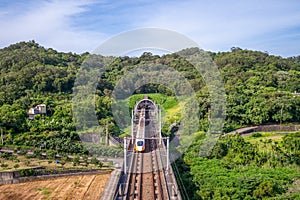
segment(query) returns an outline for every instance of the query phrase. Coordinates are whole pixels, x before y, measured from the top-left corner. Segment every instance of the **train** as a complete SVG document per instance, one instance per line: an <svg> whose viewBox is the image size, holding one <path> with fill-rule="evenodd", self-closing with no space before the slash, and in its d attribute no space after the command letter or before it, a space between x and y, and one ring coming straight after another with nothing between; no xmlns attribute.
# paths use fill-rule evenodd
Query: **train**
<svg viewBox="0 0 300 200"><path fill-rule="evenodd" d="M140 114L139 120L138 127L136 135L136 138L134 147L136 152L144 152L145 150L145 121L146 123L145 116L146 118L145 114L145 110L143 109Z"/></svg>
<svg viewBox="0 0 300 200"><path fill-rule="evenodd" d="M136 139L135 146L135 150L138 152L144 152L145 150L145 139L139 138L140 139Z"/></svg>

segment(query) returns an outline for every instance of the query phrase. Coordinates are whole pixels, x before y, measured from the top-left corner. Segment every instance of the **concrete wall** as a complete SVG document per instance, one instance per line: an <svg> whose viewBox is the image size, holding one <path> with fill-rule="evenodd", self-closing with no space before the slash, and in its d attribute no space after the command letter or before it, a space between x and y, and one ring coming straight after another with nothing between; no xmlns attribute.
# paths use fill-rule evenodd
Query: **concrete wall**
<svg viewBox="0 0 300 200"><path fill-rule="evenodd" d="M254 131L259 132L271 132L269 131L290 132L299 131L300 129L300 125L285 126L275 125L261 125L263 126L258 126L256 130Z"/></svg>
<svg viewBox="0 0 300 200"><path fill-rule="evenodd" d="M259 125L261 126L256 126L243 128L226 133L227 134L234 134L237 132L240 134L249 134L253 132L274 132L272 131L283 133L293 132L300 131L300 125L281 126L279 126L281 125Z"/></svg>
<svg viewBox="0 0 300 200"><path fill-rule="evenodd" d="M63 173L59 174L50 174L38 176L32 175L34 176L30 176L22 177L21 176L19 171L11 172L0 172L0 185L5 184L11 184L16 183L27 182L37 180L44 180L52 178L56 178L68 176L83 175L102 174L112 173L111 172L111 170L89 170L85 171L77 171L75 172L71 171L67 171Z"/></svg>
<svg viewBox="0 0 300 200"><path fill-rule="evenodd" d="M14 171L16 172L0 172L0 184L6 184L17 183L19 182L20 172L18 171Z"/></svg>

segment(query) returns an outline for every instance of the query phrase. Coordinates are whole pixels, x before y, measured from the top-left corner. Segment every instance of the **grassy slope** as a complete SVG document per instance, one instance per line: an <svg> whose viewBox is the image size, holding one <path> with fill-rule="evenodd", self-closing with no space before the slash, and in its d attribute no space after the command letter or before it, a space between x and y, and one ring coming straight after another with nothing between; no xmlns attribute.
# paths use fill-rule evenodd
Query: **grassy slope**
<svg viewBox="0 0 300 200"><path fill-rule="evenodd" d="M282 134L274 132L263 132L259 133L253 134L250 136L246 136L245 139L247 141L258 146L259 150L263 152L267 151L271 151L271 145L275 143L273 142L281 142L284 135L286 135L287 134ZM258 136L254 136L257 134L259 135ZM261 135L260 137L259 134Z"/></svg>

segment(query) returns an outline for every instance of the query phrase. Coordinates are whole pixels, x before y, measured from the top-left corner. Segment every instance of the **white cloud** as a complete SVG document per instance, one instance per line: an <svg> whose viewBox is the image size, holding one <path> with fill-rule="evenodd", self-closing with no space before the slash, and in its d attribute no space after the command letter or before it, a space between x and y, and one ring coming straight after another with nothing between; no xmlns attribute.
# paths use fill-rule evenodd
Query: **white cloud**
<svg viewBox="0 0 300 200"><path fill-rule="evenodd" d="M91 1L63 1L55 0L53 1L45 1L38 3L32 3L25 8L20 12L16 10L12 9L8 11L0 17L0 26L4 28L0 31L1 37L0 45L5 46L20 41L36 40L38 42L47 47L51 47L63 51L72 51L81 52L94 50L90 47L97 47L94 44L102 40L105 34L81 30L80 27L76 27L76 25L72 19L73 16L85 12L88 6L94 3Z"/></svg>
<svg viewBox="0 0 300 200"><path fill-rule="evenodd" d="M180 1L160 6L147 20L137 22L138 26L154 27L171 29L187 35L200 44L203 48L213 50L228 50L233 46L242 46L252 40L254 45L258 41L262 41L275 32L281 31L295 26L300 25L300 20L299 3L295 1L244 1L240 3L236 1L213 1L210 3L203 3L203 1ZM256 46L250 44L249 48L256 48ZM287 34L282 32L279 34Z"/></svg>
<svg viewBox="0 0 300 200"><path fill-rule="evenodd" d="M182 1L177 0L163 1L154 0L150 2L145 0L137 0L132 2L120 1L115 2L108 0L99 1L93 0L88 1L80 0L75 1L69 0L64 1L54 0L35 1L31 0L29 4L15 5L11 3L11 7L0 9L0 46L3 47L15 42L34 39L42 45L62 51L71 51L76 52L91 51L113 34L130 29L149 27L163 28L173 30L186 35L197 42L201 46L206 50L221 51L228 50L233 46L239 46L243 48L256 49L286 56L300 54L300 39L298 35L300 24L300 2L296 0L285 1L277 0L271 0L261 1L257 0L247 1L237 1L233 0L225 1L220 0L210 1L196 1L192 0ZM298 25L298 30L293 30L295 35L291 37L290 29L296 29Z"/></svg>

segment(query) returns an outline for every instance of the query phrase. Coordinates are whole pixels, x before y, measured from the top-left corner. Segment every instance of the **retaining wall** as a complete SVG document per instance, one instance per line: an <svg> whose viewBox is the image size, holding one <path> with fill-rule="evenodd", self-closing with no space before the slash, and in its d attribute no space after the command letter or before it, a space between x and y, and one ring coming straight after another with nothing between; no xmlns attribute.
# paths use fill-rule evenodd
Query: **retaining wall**
<svg viewBox="0 0 300 200"><path fill-rule="evenodd" d="M0 172L0 185L5 184L9 184L26 182L40 180L44 180L52 178L56 178L68 176L83 175L102 174L112 173L111 172L111 170L91 170L87 171L75 171L77 172L71 171L67 171L63 173L55 174L51 174L36 176L37 175L21 177L20 171L8 172Z"/></svg>

